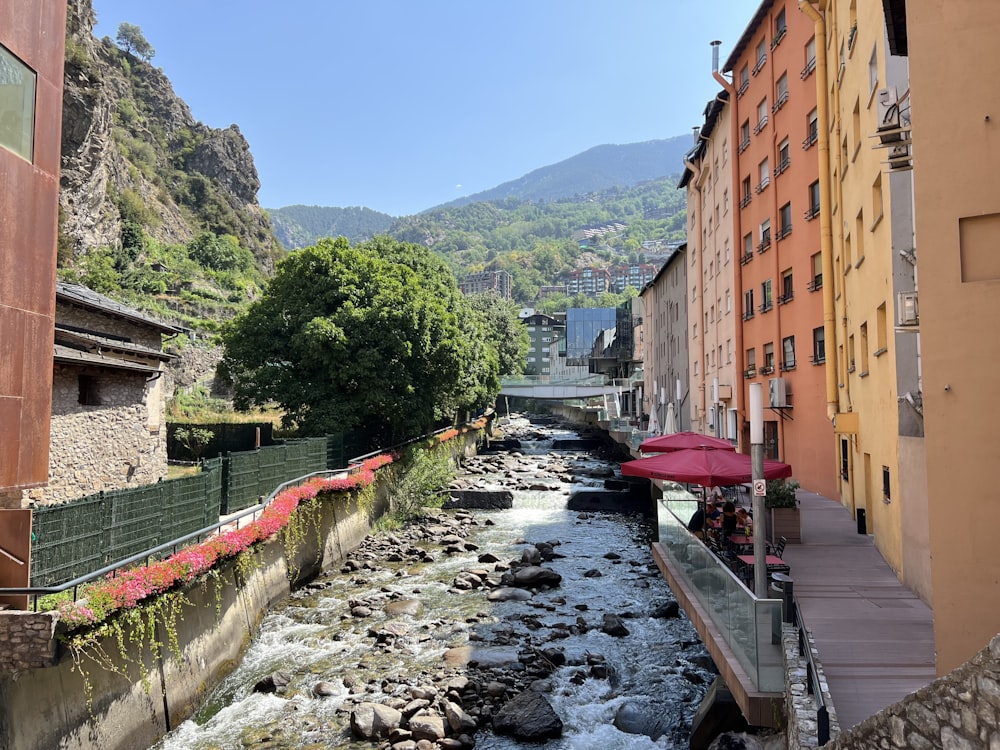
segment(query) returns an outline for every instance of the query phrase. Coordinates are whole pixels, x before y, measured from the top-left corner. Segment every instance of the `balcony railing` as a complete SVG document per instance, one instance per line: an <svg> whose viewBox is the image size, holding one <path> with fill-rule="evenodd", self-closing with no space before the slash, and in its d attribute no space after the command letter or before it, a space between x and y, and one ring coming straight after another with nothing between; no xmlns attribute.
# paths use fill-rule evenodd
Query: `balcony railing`
<svg viewBox="0 0 1000 750"><path fill-rule="evenodd" d="M772 113L775 113L781 109L788 100L789 97L788 92L783 92L775 102L772 107Z"/></svg>
<svg viewBox="0 0 1000 750"><path fill-rule="evenodd" d="M743 378L748 379L755 377L757 373L755 367L751 367L743 371Z"/></svg>
<svg viewBox="0 0 1000 750"><path fill-rule="evenodd" d="M749 147L750 143L749 137L740 142L738 149L738 153L742 153Z"/></svg>
<svg viewBox="0 0 1000 750"><path fill-rule="evenodd" d="M752 251L744 253L741 257L740 260L741 265L745 265L752 261L754 256Z"/></svg>
<svg viewBox="0 0 1000 750"><path fill-rule="evenodd" d="M804 80L815 70L816 66L816 58L814 57L807 61L805 66L802 70L800 74L800 79Z"/></svg>
<svg viewBox="0 0 1000 750"><path fill-rule="evenodd" d="M761 71L766 62L767 57L766 54L762 54L758 59L755 65L751 71L751 75L755 76Z"/></svg>
<svg viewBox="0 0 1000 750"><path fill-rule="evenodd" d="M771 245L771 239L770 234L766 234L762 239L758 245L757 250L758 254L762 254L767 251Z"/></svg>
<svg viewBox="0 0 1000 750"><path fill-rule="evenodd" d="M825 354L819 355L820 354L815 354L810 357L810 360L813 365L817 365L824 364L826 359Z"/></svg>
<svg viewBox="0 0 1000 750"><path fill-rule="evenodd" d="M786 156L778 162L775 168L775 174L780 175L789 168L790 164L790 157Z"/></svg>
<svg viewBox="0 0 1000 750"><path fill-rule="evenodd" d="M792 233L792 225L789 223L779 228L777 235L777 239L780 240L784 239Z"/></svg>
<svg viewBox="0 0 1000 750"><path fill-rule="evenodd" d="M807 290L811 292L816 291L821 289L823 285L823 279L822 274L818 274L820 275L815 276L813 280L807 284Z"/></svg>
<svg viewBox="0 0 1000 750"><path fill-rule="evenodd" d="M790 360L792 361L787 361L780 363L779 367L783 371L790 371L796 369L796 364L794 360Z"/></svg>
<svg viewBox="0 0 1000 750"><path fill-rule="evenodd" d="M748 321L754 317L754 313L753 309L748 309L743 313L742 318L743 321Z"/></svg>
<svg viewBox="0 0 1000 750"><path fill-rule="evenodd" d="M759 369L759 375L768 375L773 374L774 370L774 366L764 366Z"/></svg>
<svg viewBox="0 0 1000 750"><path fill-rule="evenodd" d="M740 207L743 208L747 207L750 203L752 199L752 193L747 192L740 201Z"/></svg>
<svg viewBox="0 0 1000 750"><path fill-rule="evenodd" d="M742 81L737 91L737 98L741 98L747 90L749 85L749 79Z"/></svg>
<svg viewBox="0 0 1000 750"><path fill-rule="evenodd" d="M787 31L787 27L781 27L776 33L774 37L771 42L770 46L772 50L778 46L784 38Z"/></svg>
<svg viewBox="0 0 1000 750"><path fill-rule="evenodd" d="M765 313L771 310L774 305L770 302L765 302L760 305L758 309L761 314Z"/></svg>
<svg viewBox="0 0 1000 750"><path fill-rule="evenodd" d="M807 135L806 139L804 139L802 144L803 150L807 150L817 143L818 139L818 131L814 130L810 130L809 134Z"/></svg>
<svg viewBox="0 0 1000 750"><path fill-rule="evenodd" d="M759 134L762 129L768 124L768 118L765 114L764 116L760 118L753 130L754 135Z"/></svg>
<svg viewBox="0 0 1000 750"><path fill-rule="evenodd" d="M790 289L787 293L777 296L777 303L780 305L785 304L790 301L794 298L793 292Z"/></svg>
<svg viewBox="0 0 1000 750"><path fill-rule="evenodd" d="M820 207L817 205L809 208L804 212L805 220L809 221L817 217L820 213Z"/></svg>
<svg viewBox="0 0 1000 750"><path fill-rule="evenodd" d="M769 185L770 181L769 176L764 176L755 188L755 192L759 194Z"/></svg>

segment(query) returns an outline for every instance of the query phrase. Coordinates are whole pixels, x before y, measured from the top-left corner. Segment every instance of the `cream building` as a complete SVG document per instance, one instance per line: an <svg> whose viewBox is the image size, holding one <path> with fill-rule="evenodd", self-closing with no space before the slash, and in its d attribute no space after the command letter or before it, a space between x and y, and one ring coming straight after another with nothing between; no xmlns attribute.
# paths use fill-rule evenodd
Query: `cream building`
<svg viewBox="0 0 1000 750"><path fill-rule="evenodd" d="M905 60L887 54L888 41L882 6L853 0L823 0L810 15L817 24L816 40L825 39L823 54L817 58L817 92L827 105L818 109L821 169L820 183L809 186L809 211L820 209L823 250L828 253L832 275L824 282L827 308L832 304L833 330L825 342L829 402L835 406L840 495L896 574L926 601L931 599L923 413L919 353L919 330L912 303L917 287L911 160L908 139L909 107L908 67Z"/></svg>
<svg viewBox="0 0 1000 750"><path fill-rule="evenodd" d="M740 387L738 353L741 349L735 286L737 276L733 250L733 169L730 151L731 108L728 91L721 91L705 108L704 123L697 133L697 143L688 156L679 186L687 189L688 221L688 270L690 334L689 372L691 387L689 414L693 431L737 441L739 432L738 416Z"/></svg>

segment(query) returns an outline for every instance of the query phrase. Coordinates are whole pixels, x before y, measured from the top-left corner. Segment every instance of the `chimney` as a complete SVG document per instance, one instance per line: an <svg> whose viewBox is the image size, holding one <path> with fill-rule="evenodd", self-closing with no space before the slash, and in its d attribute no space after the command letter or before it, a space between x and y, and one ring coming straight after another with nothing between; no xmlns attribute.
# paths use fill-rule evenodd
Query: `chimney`
<svg viewBox="0 0 1000 750"><path fill-rule="evenodd" d="M710 43L712 47L712 69L714 73L719 71L719 48L721 44L721 40L715 40Z"/></svg>
<svg viewBox="0 0 1000 750"><path fill-rule="evenodd" d="M699 141L700 126L692 126L693 135L693 139L694 145L698 145Z"/></svg>

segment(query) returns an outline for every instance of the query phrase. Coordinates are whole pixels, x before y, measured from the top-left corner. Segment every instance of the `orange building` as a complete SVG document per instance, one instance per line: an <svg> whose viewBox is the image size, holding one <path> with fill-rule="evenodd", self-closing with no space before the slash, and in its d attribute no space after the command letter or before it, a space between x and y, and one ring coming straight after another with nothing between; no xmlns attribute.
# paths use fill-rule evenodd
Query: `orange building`
<svg viewBox="0 0 1000 750"><path fill-rule="evenodd" d="M0 314L0 507L20 508L21 489L43 484L47 481L52 384L57 226L66 4L63 0L6 0L0 4L0 71L4 72L0 93Z"/></svg>
<svg viewBox="0 0 1000 750"><path fill-rule="evenodd" d="M827 415L824 366L826 355L821 288L823 284L819 222L819 166L815 149L817 129L814 26L792 0L764 0L722 68L732 75L732 82L716 77L732 90L735 190L737 198L734 233L738 259L736 288L741 292L742 342L739 354L744 405L749 402L749 385L757 381L766 387L764 423L765 456L792 464L795 478L806 488L830 497L838 497L834 432ZM741 448L749 450L748 414L741 414Z"/></svg>

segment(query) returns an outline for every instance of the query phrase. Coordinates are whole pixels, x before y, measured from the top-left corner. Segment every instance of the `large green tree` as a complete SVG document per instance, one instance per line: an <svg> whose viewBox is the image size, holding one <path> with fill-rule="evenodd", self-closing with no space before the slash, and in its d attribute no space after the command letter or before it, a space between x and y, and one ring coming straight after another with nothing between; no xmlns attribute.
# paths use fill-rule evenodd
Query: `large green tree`
<svg viewBox="0 0 1000 750"><path fill-rule="evenodd" d="M147 62L155 55L155 51L151 44L146 40L139 26L123 22L119 26L116 38L116 42L120 48L131 54L133 54Z"/></svg>
<svg viewBox="0 0 1000 750"><path fill-rule="evenodd" d="M371 429L381 440L397 440L415 436L463 411L481 407L496 393L497 367L477 316L471 315L451 273L441 260L424 247L381 237L352 247L345 238L320 240L315 246L294 252L282 261L263 296L223 330L223 369L233 381L237 408L276 403L285 410L287 423L297 425L305 435L359 428Z"/></svg>
<svg viewBox="0 0 1000 750"><path fill-rule="evenodd" d="M530 340L526 327L521 323L518 317L519 307L513 301L504 299L499 294L492 292L473 295L468 298L468 303L472 310L479 318L478 324L484 332L487 339L496 351L499 376L518 375L522 374L525 366Z"/></svg>

